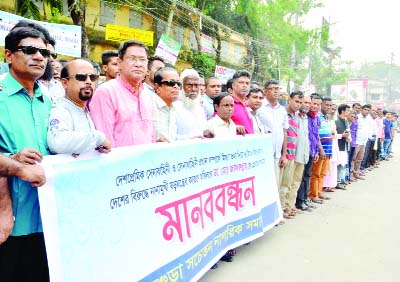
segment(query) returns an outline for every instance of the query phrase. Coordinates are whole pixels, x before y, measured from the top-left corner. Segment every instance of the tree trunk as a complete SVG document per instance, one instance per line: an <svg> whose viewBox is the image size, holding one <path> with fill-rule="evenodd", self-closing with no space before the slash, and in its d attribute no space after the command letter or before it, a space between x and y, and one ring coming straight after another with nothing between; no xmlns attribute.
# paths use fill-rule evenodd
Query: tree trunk
<svg viewBox="0 0 400 282"><path fill-rule="evenodd" d="M168 37L171 37L170 32L171 34L171 29L174 13L176 6L177 0L172 0L170 10L168 17L167 25L165 33Z"/></svg>
<svg viewBox="0 0 400 282"><path fill-rule="evenodd" d="M252 40L251 44L252 48L252 52L254 60L254 68L253 72L252 77L258 80L258 77L260 68L260 64L261 64L259 55L258 50L258 49L254 40Z"/></svg>
<svg viewBox="0 0 400 282"><path fill-rule="evenodd" d="M85 21L85 15L86 5L84 0L83 1L77 0L68 0L68 5L72 19L74 24L77 25L81 26L82 33L81 36L81 57L84 58L89 58L90 54L89 49L89 42L88 35L86 30Z"/></svg>

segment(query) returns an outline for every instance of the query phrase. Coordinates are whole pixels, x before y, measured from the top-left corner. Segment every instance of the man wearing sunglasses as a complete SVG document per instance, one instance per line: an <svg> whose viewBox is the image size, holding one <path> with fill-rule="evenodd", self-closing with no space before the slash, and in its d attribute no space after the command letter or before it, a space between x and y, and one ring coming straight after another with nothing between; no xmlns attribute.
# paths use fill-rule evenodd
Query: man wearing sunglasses
<svg viewBox="0 0 400 282"><path fill-rule="evenodd" d="M100 85L96 91L90 103L91 116L97 129L105 133L106 137L111 143L113 147L117 147L151 143L155 142L155 133L153 125L153 95L147 91L143 91L143 83L147 70L148 56L146 47L142 42L134 40L129 40L122 43L118 51L118 61L120 72L119 76Z"/></svg>
<svg viewBox="0 0 400 282"><path fill-rule="evenodd" d="M169 142L176 141L177 137L177 121L176 108L174 102L179 98L179 91L182 85L180 81L178 72L173 67L163 67L155 72L154 79L154 83L157 96L154 97L154 126L156 134L156 138L158 142Z"/></svg>
<svg viewBox="0 0 400 282"><path fill-rule="evenodd" d="M50 151L54 153L60 153L77 155L95 149L103 153L108 153L111 149L111 144L105 137L104 133L96 130L88 112L87 105L88 100L92 97L98 77L99 77L91 63L82 59L77 59L68 62L61 72L61 78L66 94L65 98L60 99L56 107L52 108L49 120L49 128L47 138Z"/></svg>
<svg viewBox="0 0 400 282"><path fill-rule="evenodd" d="M62 84L58 80L54 78L54 69L57 67L56 62L57 54L55 51L55 40L51 37L47 46L50 52L50 54L45 74L38 81L39 85L42 89L45 95L47 95L52 101L53 105L55 105L59 99L65 96L65 92Z"/></svg>
<svg viewBox="0 0 400 282"><path fill-rule="evenodd" d="M29 27L20 27L12 29L5 38L5 55L10 71L1 82L2 87L0 98L0 151L14 160L31 165L41 161L44 155L49 154L46 141L47 127L47 122L51 106L51 100L45 96L36 82L44 73L50 54L45 36L37 30ZM18 281L49 281L49 275L39 205L37 188L32 188L31 184L16 177L8 178L9 187L0 184L0 190L4 191L4 187L10 190L13 213L15 219L11 234L5 242L0 245L0 278L1 282ZM0 207L2 207L4 198L0 196ZM2 219L0 217L0 228L4 227Z"/></svg>

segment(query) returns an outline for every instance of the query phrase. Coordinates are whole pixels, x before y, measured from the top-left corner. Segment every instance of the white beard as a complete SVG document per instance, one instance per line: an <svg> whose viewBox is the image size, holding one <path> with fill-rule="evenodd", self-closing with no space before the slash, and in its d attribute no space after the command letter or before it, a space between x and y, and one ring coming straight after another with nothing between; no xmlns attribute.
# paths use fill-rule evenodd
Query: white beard
<svg viewBox="0 0 400 282"><path fill-rule="evenodd" d="M200 105L201 100L201 96L200 94L194 99L190 99L190 98L185 96L184 92L182 90L181 95L181 100L185 108L190 109L192 109Z"/></svg>

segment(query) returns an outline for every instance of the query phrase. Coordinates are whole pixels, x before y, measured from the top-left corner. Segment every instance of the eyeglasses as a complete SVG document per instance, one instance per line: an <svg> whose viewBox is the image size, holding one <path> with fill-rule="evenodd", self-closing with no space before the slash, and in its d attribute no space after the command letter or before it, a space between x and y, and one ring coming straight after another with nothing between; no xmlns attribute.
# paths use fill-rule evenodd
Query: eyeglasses
<svg viewBox="0 0 400 282"><path fill-rule="evenodd" d="M147 65L148 61L148 59L146 58L140 58L132 56L125 58L126 61L131 64L132 63L138 63L142 65Z"/></svg>
<svg viewBox="0 0 400 282"><path fill-rule="evenodd" d="M49 50L45 48L40 48L32 46L17 46L17 48L13 51L22 51L24 54L29 55L33 55L37 53L39 51L41 55L45 58L48 58L50 55L50 50Z"/></svg>
<svg viewBox="0 0 400 282"><path fill-rule="evenodd" d="M280 87L268 87L270 88L266 88L266 90L280 90Z"/></svg>
<svg viewBox="0 0 400 282"><path fill-rule="evenodd" d="M50 54L53 59L57 59L57 53L52 53Z"/></svg>
<svg viewBox="0 0 400 282"><path fill-rule="evenodd" d="M85 82L89 75L90 80L93 82L97 81L99 77L99 75L97 74L85 74L80 73L66 77L66 79L70 79L71 77L75 77L76 80L79 81Z"/></svg>
<svg viewBox="0 0 400 282"><path fill-rule="evenodd" d="M168 80L166 81L161 81L160 84L163 85L163 84L168 86L170 87L174 87L176 84L180 89L182 85L181 82L173 80Z"/></svg>

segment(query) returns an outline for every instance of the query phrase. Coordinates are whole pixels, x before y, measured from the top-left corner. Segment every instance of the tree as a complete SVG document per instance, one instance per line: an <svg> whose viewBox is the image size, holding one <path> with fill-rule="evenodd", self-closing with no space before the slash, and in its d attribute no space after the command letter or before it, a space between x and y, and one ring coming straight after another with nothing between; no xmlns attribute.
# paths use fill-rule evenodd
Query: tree
<svg viewBox="0 0 400 282"><path fill-rule="evenodd" d="M68 0L67 2L71 17L74 25L78 25L81 26L81 30L82 34L81 39L81 57L84 58L89 58L90 53L89 50L89 41L87 32L86 27L85 15L86 7L86 1L84 0Z"/></svg>

